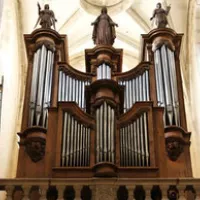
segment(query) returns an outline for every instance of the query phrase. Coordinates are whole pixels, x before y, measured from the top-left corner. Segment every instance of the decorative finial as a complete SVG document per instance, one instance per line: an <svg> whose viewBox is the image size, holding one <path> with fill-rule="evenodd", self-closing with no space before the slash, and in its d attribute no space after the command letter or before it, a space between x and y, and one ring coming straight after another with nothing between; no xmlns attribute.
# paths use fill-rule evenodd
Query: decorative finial
<svg viewBox="0 0 200 200"><path fill-rule="evenodd" d="M55 26L55 22L57 22L56 17L55 19L54 13L53 11L49 9L49 4L45 4L44 6L44 10L41 10L41 7L39 3L37 3L38 9L38 15L39 15L38 19L34 28L37 28L35 27L39 24L38 23L40 24L42 28L51 28L52 25L54 29L56 29Z"/></svg>
<svg viewBox="0 0 200 200"><path fill-rule="evenodd" d="M92 38L94 42L94 44L99 45L113 45L114 41L116 37L115 26L119 27L117 26L119 25L112 21L112 20L108 14L107 13L107 9L108 8L104 7L101 9L101 13L93 23L90 24L93 25L94 25Z"/></svg>
<svg viewBox="0 0 200 200"><path fill-rule="evenodd" d="M171 5L167 6L166 10L162 8L162 4L161 3L157 3L156 8L157 9L154 9L152 17L149 19L152 20L154 19L154 26L157 28L165 28L168 23L167 16L171 8Z"/></svg>

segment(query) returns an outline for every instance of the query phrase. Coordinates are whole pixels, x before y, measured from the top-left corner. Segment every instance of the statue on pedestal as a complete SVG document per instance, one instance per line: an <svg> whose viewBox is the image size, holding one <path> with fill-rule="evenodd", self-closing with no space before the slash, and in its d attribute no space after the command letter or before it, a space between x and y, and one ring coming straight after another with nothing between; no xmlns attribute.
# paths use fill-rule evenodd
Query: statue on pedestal
<svg viewBox="0 0 200 200"><path fill-rule="evenodd" d="M112 20L108 14L107 13L107 9L105 6L103 9L102 7L101 13L97 18L91 25L94 25L92 38L94 42L94 44L99 45L113 45L114 41L116 37L115 26L119 27L117 26L119 25L112 21Z"/></svg>
<svg viewBox="0 0 200 200"><path fill-rule="evenodd" d="M38 19L34 28L38 25L38 23L40 24L42 28L51 28L52 25L55 30L55 22L57 22L57 20L56 19L53 11L49 9L49 5L47 4L45 4L44 9L45 10L41 10L40 4L38 2L37 6L38 4L38 15L39 15Z"/></svg>
<svg viewBox="0 0 200 200"><path fill-rule="evenodd" d="M169 5L166 10L162 8L162 7L161 3L157 3L156 8L153 12L153 14L151 18L149 19L152 20L154 19L154 23L156 27L157 28L165 28L168 23L167 16L171 8L171 6Z"/></svg>

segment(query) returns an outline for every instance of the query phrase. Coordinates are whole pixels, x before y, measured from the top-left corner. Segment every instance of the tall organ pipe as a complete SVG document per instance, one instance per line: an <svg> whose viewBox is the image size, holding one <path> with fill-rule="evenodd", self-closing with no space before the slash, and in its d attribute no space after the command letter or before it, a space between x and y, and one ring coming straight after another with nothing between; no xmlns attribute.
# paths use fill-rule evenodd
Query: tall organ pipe
<svg viewBox="0 0 200 200"><path fill-rule="evenodd" d="M164 121L165 125L175 125L180 126L179 106L178 97L177 81L174 57L174 52L169 49L165 44L161 48L156 50L154 54L155 60L156 84L157 92L158 106L163 106L165 107L164 114Z"/></svg>
<svg viewBox="0 0 200 200"><path fill-rule="evenodd" d="M33 67L32 76L31 90L30 99L30 106L29 123L30 127L35 125L40 126L47 127L47 122L48 112L47 108L50 106L51 96L52 77L53 69L54 53L51 51L47 49L45 45L44 45L39 49L38 49L34 55Z"/></svg>
<svg viewBox="0 0 200 200"><path fill-rule="evenodd" d="M115 138L114 131L115 119L114 114L114 110L105 100L102 105L96 110L96 135L97 133L96 142L96 162L113 162L114 164L114 155L115 151L114 144L114 136Z"/></svg>
<svg viewBox="0 0 200 200"><path fill-rule="evenodd" d="M36 111L36 125L39 125L40 121L40 119L42 112L42 100L44 93L43 95L44 85L44 81L46 66L46 60L47 50L45 46L43 44L41 53L40 68L39 77L39 81L38 85L39 85L38 89Z"/></svg>
<svg viewBox="0 0 200 200"><path fill-rule="evenodd" d="M39 71L39 66L40 52L42 50L38 49L36 53L34 55L34 61L33 65L32 80L31 89L30 106L30 116L29 125L32 126L33 124L35 112L36 100L36 96L38 88L37 89L38 83L37 85L39 74L38 75Z"/></svg>
<svg viewBox="0 0 200 200"><path fill-rule="evenodd" d="M165 93L166 103L166 107L169 123L171 126L172 124L173 113L172 106L172 96L171 92L169 75L168 68L168 63L166 50L166 46L164 44L161 48L162 65L164 81Z"/></svg>

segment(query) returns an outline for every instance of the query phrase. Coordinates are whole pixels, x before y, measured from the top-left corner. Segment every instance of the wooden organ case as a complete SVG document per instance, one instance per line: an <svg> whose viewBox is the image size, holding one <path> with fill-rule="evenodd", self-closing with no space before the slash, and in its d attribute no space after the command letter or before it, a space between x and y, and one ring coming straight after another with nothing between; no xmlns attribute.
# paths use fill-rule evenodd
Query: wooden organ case
<svg viewBox="0 0 200 200"><path fill-rule="evenodd" d="M108 45L97 45L92 49L85 49L86 73L81 72L68 65L68 56L67 41L64 35L60 35L52 29L38 29L29 35L25 35L25 40L28 58L28 72L21 133L20 131L19 153L17 177L33 177L37 178L64 177L76 178L105 177L135 178L160 177L192 177L189 147L190 143L190 134L187 130L180 68L179 55L182 35L175 33L171 28L153 29L149 34L142 35L143 46L141 63L129 71L122 73L122 65L123 51Z"/></svg>

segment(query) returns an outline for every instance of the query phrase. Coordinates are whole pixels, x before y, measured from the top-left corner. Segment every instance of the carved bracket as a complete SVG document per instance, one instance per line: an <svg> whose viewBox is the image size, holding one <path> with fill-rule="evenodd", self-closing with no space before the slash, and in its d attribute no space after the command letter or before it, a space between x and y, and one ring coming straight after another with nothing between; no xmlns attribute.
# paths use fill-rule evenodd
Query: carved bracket
<svg viewBox="0 0 200 200"><path fill-rule="evenodd" d="M29 156L33 162L37 162L43 159L43 158L45 154L45 152L46 140L38 137L36 138L31 138L26 140L25 143L25 150L26 152Z"/></svg>
<svg viewBox="0 0 200 200"><path fill-rule="evenodd" d="M55 52L56 48L55 49L55 44L54 44L51 42L47 40L44 40L37 42L35 46L35 49L33 50L37 51L37 49L41 48L43 45L49 50L53 52Z"/></svg>
<svg viewBox="0 0 200 200"><path fill-rule="evenodd" d="M184 146L190 144L190 134L189 132L185 132L181 127L174 126L170 126L165 128L165 137L166 151L170 160L175 161L178 159L182 152L183 153L184 151Z"/></svg>
<svg viewBox="0 0 200 200"><path fill-rule="evenodd" d="M183 141L179 140L181 139L175 138L167 138L166 141L166 149L168 156L171 159L169 160L176 161L180 155L183 151L184 147Z"/></svg>
<svg viewBox="0 0 200 200"><path fill-rule="evenodd" d="M159 48L164 45L166 45L170 50L175 51L175 47L171 39L163 36L164 37L159 36L161 37L158 37L153 41L152 50L154 52Z"/></svg>
<svg viewBox="0 0 200 200"><path fill-rule="evenodd" d="M23 132L17 134L20 136L20 140L19 144L25 147L25 151L33 162L37 162L43 159L45 154L46 140L46 134L47 130L43 128L39 127L32 127L27 129Z"/></svg>

